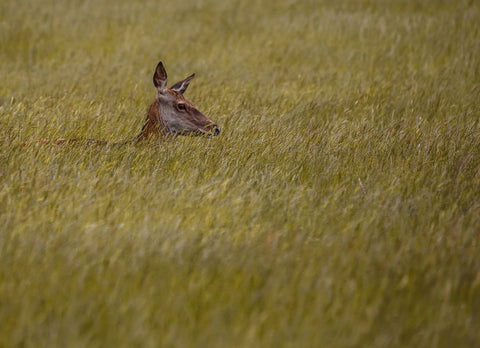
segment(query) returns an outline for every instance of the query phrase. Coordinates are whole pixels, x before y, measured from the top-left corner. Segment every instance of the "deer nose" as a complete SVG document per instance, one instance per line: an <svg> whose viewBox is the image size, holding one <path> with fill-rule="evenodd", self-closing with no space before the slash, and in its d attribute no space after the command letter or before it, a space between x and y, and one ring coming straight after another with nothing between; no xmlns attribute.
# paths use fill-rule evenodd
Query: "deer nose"
<svg viewBox="0 0 480 348"><path fill-rule="evenodd" d="M219 135L220 131L220 128L217 126L215 126L213 127L214 135L215 136Z"/></svg>

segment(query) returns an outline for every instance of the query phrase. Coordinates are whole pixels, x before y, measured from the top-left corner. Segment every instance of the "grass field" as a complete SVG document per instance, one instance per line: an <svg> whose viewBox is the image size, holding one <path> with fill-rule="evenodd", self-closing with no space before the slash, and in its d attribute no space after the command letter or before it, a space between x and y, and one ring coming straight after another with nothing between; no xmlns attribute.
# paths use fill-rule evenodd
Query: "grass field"
<svg viewBox="0 0 480 348"><path fill-rule="evenodd" d="M98 0L92 1L0 0L0 347L480 347L480 5L477 1L407 0L156 1ZM139 133L155 93L151 78L159 59L167 66L170 84L197 73L185 96L223 129L218 138L181 137L171 141L122 146L53 145L21 144L39 139L94 138L112 141L129 140Z"/></svg>

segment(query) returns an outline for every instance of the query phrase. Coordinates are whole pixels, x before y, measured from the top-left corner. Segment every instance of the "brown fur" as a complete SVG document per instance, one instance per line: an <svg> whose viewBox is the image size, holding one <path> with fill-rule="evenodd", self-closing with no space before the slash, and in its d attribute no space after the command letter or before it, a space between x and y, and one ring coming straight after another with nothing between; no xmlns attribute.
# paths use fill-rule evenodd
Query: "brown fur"
<svg viewBox="0 0 480 348"><path fill-rule="evenodd" d="M158 101L155 99L151 105L147 116L146 121L140 133L134 141L138 141L146 139L152 137L160 137L166 135L166 128L161 119L158 108Z"/></svg>
<svg viewBox="0 0 480 348"><path fill-rule="evenodd" d="M144 125L139 135L134 140L134 142L154 137L161 139L168 137L170 135L175 136L164 123L160 114L159 107L159 102L156 98L151 105ZM199 125L200 128L207 130L213 130L218 126L210 120L194 107L194 105L190 102L180 93L171 89L166 89L166 92L175 97L177 102L185 105L186 111L183 115L183 117L192 123Z"/></svg>

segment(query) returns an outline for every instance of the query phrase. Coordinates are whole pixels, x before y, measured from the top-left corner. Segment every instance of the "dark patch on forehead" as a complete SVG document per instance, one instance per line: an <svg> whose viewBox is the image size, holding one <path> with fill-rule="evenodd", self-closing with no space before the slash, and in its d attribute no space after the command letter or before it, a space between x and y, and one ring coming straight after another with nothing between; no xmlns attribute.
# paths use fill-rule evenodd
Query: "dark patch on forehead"
<svg viewBox="0 0 480 348"><path fill-rule="evenodd" d="M177 102L180 101L184 102L185 103L191 107L194 107L193 103L192 103L184 97L181 93L171 89L167 89L167 92L174 96L176 98Z"/></svg>
<svg viewBox="0 0 480 348"><path fill-rule="evenodd" d="M185 99L182 94L178 92L171 89L167 89L168 92L177 98L180 98L184 100Z"/></svg>

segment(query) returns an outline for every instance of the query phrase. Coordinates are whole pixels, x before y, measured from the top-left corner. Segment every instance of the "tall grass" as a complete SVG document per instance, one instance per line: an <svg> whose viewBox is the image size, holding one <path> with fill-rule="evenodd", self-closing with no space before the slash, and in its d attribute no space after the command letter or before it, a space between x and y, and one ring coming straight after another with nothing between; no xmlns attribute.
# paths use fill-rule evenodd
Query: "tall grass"
<svg viewBox="0 0 480 348"><path fill-rule="evenodd" d="M232 1L204 0L179 2L106 0L68 1L0 1L0 318L0 347L160 347L352 347L480 347L480 7L476 1L407 0L277 1ZM23 142L61 137L127 140L138 134L155 93L151 77L159 59L165 63L171 84L194 72L198 74L185 95L223 129L215 139L183 137L167 142L124 146L44 145Z"/></svg>

